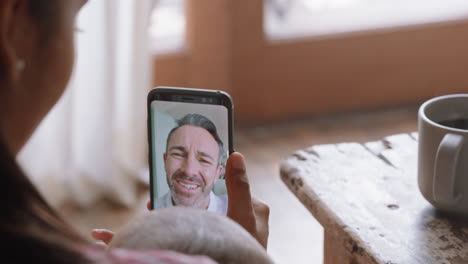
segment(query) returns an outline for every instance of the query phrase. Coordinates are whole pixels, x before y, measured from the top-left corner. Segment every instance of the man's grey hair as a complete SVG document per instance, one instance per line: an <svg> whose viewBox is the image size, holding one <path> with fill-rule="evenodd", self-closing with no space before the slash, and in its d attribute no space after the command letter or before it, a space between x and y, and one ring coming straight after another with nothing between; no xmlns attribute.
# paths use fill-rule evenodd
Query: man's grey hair
<svg viewBox="0 0 468 264"><path fill-rule="evenodd" d="M223 143L218 134L217 129L214 123L208 118L202 115L198 114L188 114L180 119L176 120L177 125L170 131L167 138L166 147L166 153L168 150L169 140L175 131L182 126L189 125L202 128L206 130L214 138L217 143L219 148L218 165L224 165L224 148Z"/></svg>

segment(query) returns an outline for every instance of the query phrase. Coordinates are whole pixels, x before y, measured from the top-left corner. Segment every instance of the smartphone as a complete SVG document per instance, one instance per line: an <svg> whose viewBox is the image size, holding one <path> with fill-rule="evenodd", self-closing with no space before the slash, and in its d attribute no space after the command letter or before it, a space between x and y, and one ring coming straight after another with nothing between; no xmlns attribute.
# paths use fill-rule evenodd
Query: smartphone
<svg viewBox="0 0 468 264"><path fill-rule="evenodd" d="M162 208L176 206L194 207L226 215L228 200L224 177L226 162L229 155L234 151L233 144L233 103L231 97L225 92L221 91L171 87L158 87L149 92L147 105L148 113L148 130L151 208L156 210Z"/></svg>

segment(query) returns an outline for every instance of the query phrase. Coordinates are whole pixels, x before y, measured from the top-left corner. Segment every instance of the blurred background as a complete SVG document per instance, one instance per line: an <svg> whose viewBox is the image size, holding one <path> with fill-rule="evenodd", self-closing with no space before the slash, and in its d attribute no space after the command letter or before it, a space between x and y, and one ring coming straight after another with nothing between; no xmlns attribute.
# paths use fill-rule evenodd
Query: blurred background
<svg viewBox="0 0 468 264"><path fill-rule="evenodd" d="M346 141L363 142L380 139L388 135L416 131L417 108L421 102L437 95L468 92L468 2L464 0L225 0L105 0L101 1L91 0L79 15L78 26L84 32L77 34L77 61L73 78L67 92L22 152L18 159L50 203L57 208L87 236L91 228L105 228L116 230L135 214L144 210L148 195L146 128L146 94L153 87L162 85L224 90L231 94L235 105L235 148L246 156L253 193L271 206L269 254L279 263L322 263L323 229L279 179L279 162L296 150L317 144L331 144Z"/></svg>

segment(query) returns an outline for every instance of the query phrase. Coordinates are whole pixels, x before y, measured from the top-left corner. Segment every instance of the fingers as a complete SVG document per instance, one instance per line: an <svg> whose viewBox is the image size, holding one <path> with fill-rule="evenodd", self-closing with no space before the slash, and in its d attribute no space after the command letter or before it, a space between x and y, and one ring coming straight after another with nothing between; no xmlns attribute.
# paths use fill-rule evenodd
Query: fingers
<svg viewBox="0 0 468 264"><path fill-rule="evenodd" d="M250 191L250 187L247 176L244 157L239 153L232 153L227 161L226 172L226 184L228 196L228 209L227 216L237 222L253 235L256 236L256 226L255 215L252 203L252 199Z"/></svg>
<svg viewBox="0 0 468 264"><path fill-rule="evenodd" d="M102 241L98 241L94 243L100 248L103 249L107 249L108 247L108 245Z"/></svg>
<svg viewBox="0 0 468 264"><path fill-rule="evenodd" d="M268 205L262 201L254 197L252 197L252 204L255 212L260 216L266 216L267 219L269 217L270 209Z"/></svg>
<svg viewBox="0 0 468 264"><path fill-rule="evenodd" d="M261 245L266 249L268 244L269 230L269 220L270 210L269 206L265 203L259 200L254 197L252 197L252 201L253 207L257 222L256 228L257 230L257 238Z"/></svg>
<svg viewBox="0 0 468 264"><path fill-rule="evenodd" d="M91 232L92 237L96 240L101 241L105 244L109 244L109 243L112 239L114 235L114 234L112 231L104 229L93 229Z"/></svg>
<svg viewBox="0 0 468 264"><path fill-rule="evenodd" d="M151 200L148 200L147 203L147 209L151 211L152 210L151 207Z"/></svg>
<svg viewBox="0 0 468 264"><path fill-rule="evenodd" d="M269 208L266 204L251 196L250 187L247 175L244 157L239 153L232 153L228 160L226 168L226 185L229 199L228 200L228 210L227 215L246 229L249 233L253 235L262 246L266 248L267 246L269 230L268 226L269 212Z"/></svg>

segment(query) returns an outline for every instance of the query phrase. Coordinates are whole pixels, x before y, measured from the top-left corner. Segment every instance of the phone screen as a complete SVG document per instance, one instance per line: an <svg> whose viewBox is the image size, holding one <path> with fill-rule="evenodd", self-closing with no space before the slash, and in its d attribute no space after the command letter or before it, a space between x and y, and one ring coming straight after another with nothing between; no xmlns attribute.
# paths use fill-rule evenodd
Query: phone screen
<svg viewBox="0 0 468 264"><path fill-rule="evenodd" d="M228 109L223 105L204 104L153 100L150 105L150 131L151 135L150 148L152 160L151 182L153 207L155 209L176 206L182 206L199 208L225 215L227 211L227 195L224 178L225 166L229 151L229 130Z"/></svg>

